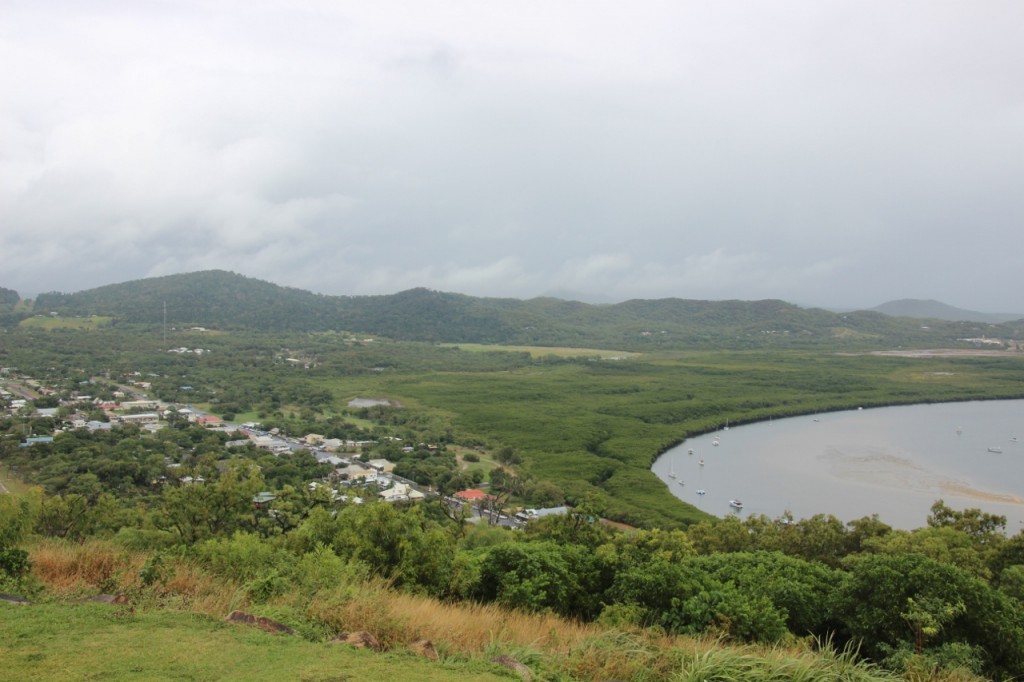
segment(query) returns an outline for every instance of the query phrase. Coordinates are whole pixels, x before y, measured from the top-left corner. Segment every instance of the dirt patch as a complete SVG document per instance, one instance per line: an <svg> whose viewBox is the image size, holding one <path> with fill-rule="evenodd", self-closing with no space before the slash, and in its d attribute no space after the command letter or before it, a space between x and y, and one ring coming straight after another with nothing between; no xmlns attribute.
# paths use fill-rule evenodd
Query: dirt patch
<svg viewBox="0 0 1024 682"><path fill-rule="evenodd" d="M883 356L910 357L924 358L943 357L1019 357L1019 353L1002 350L980 349L917 349L913 350L896 350L870 351L864 354Z"/></svg>

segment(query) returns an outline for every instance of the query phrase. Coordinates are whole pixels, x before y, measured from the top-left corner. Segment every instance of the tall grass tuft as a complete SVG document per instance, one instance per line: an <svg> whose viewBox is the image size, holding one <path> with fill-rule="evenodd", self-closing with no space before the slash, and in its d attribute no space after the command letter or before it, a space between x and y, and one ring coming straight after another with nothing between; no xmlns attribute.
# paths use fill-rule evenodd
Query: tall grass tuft
<svg viewBox="0 0 1024 682"><path fill-rule="evenodd" d="M45 539L29 551L33 574L47 585L50 590L59 596L69 596L98 591L105 592L123 591L135 587L139 584L138 574L145 562L145 555L128 552L111 542L94 540L79 544Z"/></svg>
<svg viewBox="0 0 1024 682"><path fill-rule="evenodd" d="M358 591L347 588L316 596L310 603L309 614L339 632L365 630L373 633L385 644L395 645L421 639L428 639L449 649L479 655L496 647L547 650L567 650L600 632L597 627L574 622L552 615L530 614L504 609L497 606L466 603L447 603L429 597L393 591L382 584L368 584Z"/></svg>
<svg viewBox="0 0 1024 682"><path fill-rule="evenodd" d="M684 662L679 673L671 678L672 682L703 682L712 680L722 682L894 682L903 678L881 670L869 663L858 659L854 650L848 649L838 652L828 647L822 652L796 651L778 648L762 650L751 647L734 647L709 648L695 653Z"/></svg>

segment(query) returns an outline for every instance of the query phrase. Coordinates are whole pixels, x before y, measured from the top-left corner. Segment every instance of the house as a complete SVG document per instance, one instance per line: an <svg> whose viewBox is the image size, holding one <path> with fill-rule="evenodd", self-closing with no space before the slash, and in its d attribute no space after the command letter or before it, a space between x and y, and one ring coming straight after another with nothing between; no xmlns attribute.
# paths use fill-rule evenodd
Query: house
<svg viewBox="0 0 1024 682"><path fill-rule="evenodd" d="M253 506L258 509L260 508L264 508L276 499L276 495L268 491L262 491L252 497Z"/></svg>
<svg viewBox="0 0 1024 682"><path fill-rule="evenodd" d="M424 498L424 494L405 483L397 483L392 487L377 493L382 500L390 502L418 500Z"/></svg>
<svg viewBox="0 0 1024 682"><path fill-rule="evenodd" d="M328 439L325 438L320 445L322 449L330 451L336 451L340 450L344 443L341 439L334 438Z"/></svg>
<svg viewBox="0 0 1024 682"><path fill-rule="evenodd" d="M160 416L156 413L140 413L136 414L117 415L117 419L122 423L126 424L131 423L142 424L151 423L159 421Z"/></svg>
<svg viewBox="0 0 1024 682"><path fill-rule="evenodd" d="M485 493L481 490L477 489L468 489L454 493L454 497L464 502L479 503L489 500L496 499L495 496Z"/></svg>
<svg viewBox="0 0 1024 682"><path fill-rule="evenodd" d="M303 440L308 445L312 446L319 445L323 444L325 439L323 435L319 434L310 433L305 436Z"/></svg>
<svg viewBox="0 0 1024 682"><path fill-rule="evenodd" d="M368 466L380 472L387 473L392 473L395 467L395 464L386 459L372 459L367 462Z"/></svg>
<svg viewBox="0 0 1024 682"><path fill-rule="evenodd" d="M214 415L203 415L195 418L195 423L200 426L207 427L219 427L224 425L224 422L221 418Z"/></svg>
<svg viewBox="0 0 1024 682"><path fill-rule="evenodd" d="M560 515L564 515L569 512L569 508L565 506L536 509L525 509L515 514L515 519L525 522L533 519L542 518L547 516Z"/></svg>
<svg viewBox="0 0 1024 682"><path fill-rule="evenodd" d="M159 405L158 401L152 400L135 400L133 401L125 401L121 403L120 408L123 409L140 409L149 410L156 409Z"/></svg>
<svg viewBox="0 0 1024 682"><path fill-rule="evenodd" d="M348 478L348 480L354 480L365 479L371 476L376 477L377 470L365 468L358 464L353 463L348 466L338 470L342 476Z"/></svg>
<svg viewBox="0 0 1024 682"><path fill-rule="evenodd" d="M37 437L28 437L24 443L20 443L20 447L29 447L33 445L40 444L51 443L54 441L54 437L50 436L41 436Z"/></svg>

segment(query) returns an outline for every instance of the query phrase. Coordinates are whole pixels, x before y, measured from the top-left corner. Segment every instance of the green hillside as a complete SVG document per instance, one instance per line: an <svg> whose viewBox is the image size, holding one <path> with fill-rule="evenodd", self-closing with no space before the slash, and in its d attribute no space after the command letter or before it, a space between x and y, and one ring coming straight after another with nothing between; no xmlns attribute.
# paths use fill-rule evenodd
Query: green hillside
<svg viewBox="0 0 1024 682"><path fill-rule="evenodd" d="M442 682L454 679L488 682L515 680L492 663L437 662L405 653L378 654L336 644L308 641L301 638L268 634L256 629L215 620L203 614L167 611L137 611L96 603L46 603L24 606L0 602L0 659L3 667L2 678L11 682L37 680L52 682L92 679L117 680L222 680L269 681L288 680L326 681L421 680L425 682Z"/></svg>
<svg viewBox="0 0 1024 682"><path fill-rule="evenodd" d="M79 316L94 315L111 316L128 323L163 324L268 331L345 331L386 336L397 340L618 348L628 350L695 348L759 348L834 345L855 348L900 345L952 345L960 339L984 336L1015 340L1024 338L1024 321L999 325L934 320L930 325L914 319L893 317L876 312L835 313L819 309L807 309L778 300L748 301L703 301L678 299L634 300L612 305L594 305L548 298L526 300L473 297L418 288L391 295L346 297L321 295L217 270L145 279L106 286L71 294L49 293L38 296L34 312Z"/></svg>

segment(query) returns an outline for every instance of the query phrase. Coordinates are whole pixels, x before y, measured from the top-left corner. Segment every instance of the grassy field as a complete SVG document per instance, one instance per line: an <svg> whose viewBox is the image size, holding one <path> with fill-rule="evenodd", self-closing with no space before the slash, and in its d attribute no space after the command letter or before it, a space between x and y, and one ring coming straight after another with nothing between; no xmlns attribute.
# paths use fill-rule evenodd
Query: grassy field
<svg viewBox="0 0 1024 682"><path fill-rule="evenodd" d="M561 358L571 358L575 357L586 358L615 359L626 359L640 356L640 353L621 351L585 348L530 346L494 345L465 343L459 344L441 344L442 346L456 348L468 352L521 352L526 353L535 358L550 356Z"/></svg>
<svg viewBox="0 0 1024 682"><path fill-rule="evenodd" d="M612 518L637 525L671 527L705 518L701 513L679 502L648 469L658 454L689 437L721 427L727 419L733 425L814 412L911 403L1024 397L1024 357L976 358L919 358L840 355L828 352L668 352L647 354L622 361L585 360L537 361L519 367L489 371L406 371L355 379L366 394L390 396L412 409L450 420L457 433L479 439L494 449L510 445L524 460L523 470L560 486L573 502L592 492L602 497ZM337 396L352 393L350 379L338 378L325 382Z"/></svg>
<svg viewBox="0 0 1024 682"><path fill-rule="evenodd" d="M56 330L66 329L79 330L94 330L109 324L113 318L96 316L84 317L67 317L41 316L26 318L19 323L19 327L33 329Z"/></svg>
<svg viewBox="0 0 1024 682"><path fill-rule="evenodd" d="M378 654L337 644L309 642L294 636L273 635L242 625L228 624L198 613L162 611L134 611L126 607L89 603L44 603L25 606L0 602L0 678L11 681L106 680L300 680L312 682L402 680L445 681L457 679L487 682L511 679L495 665L482 662L437 662L405 653Z"/></svg>

